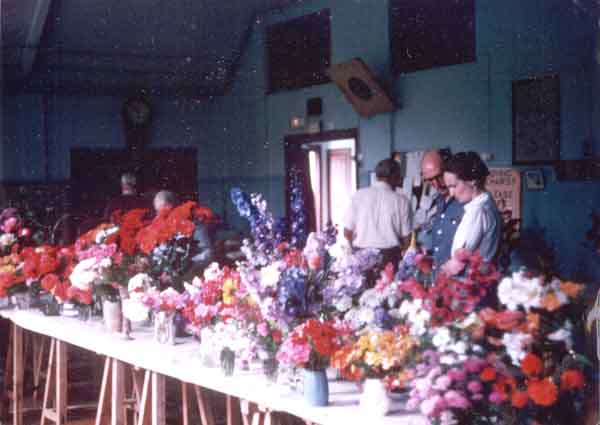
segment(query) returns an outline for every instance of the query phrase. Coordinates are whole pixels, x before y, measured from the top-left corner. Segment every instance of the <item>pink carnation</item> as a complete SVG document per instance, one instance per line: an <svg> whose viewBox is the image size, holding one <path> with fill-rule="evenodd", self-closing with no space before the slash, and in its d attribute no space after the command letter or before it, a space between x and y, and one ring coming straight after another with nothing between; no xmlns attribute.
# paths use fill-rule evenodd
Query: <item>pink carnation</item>
<svg viewBox="0 0 600 425"><path fill-rule="evenodd" d="M470 373L478 373L484 368L487 363L482 359L477 357L471 357L465 361L464 364L465 369Z"/></svg>
<svg viewBox="0 0 600 425"><path fill-rule="evenodd" d="M465 380L466 376L465 372L459 369L455 368L449 370L447 374L453 381L457 382L461 382Z"/></svg>
<svg viewBox="0 0 600 425"><path fill-rule="evenodd" d="M506 396L503 395L497 392L492 392L489 397L489 401L494 404L498 405L502 403L506 400Z"/></svg>
<svg viewBox="0 0 600 425"><path fill-rule="evenodd" d="M421 412L428 417L437 416L442 410L446 408L447 404L445 400L439 395L434 395L421 403L420 408Z"/></svg>
<svg viewBox="0 0 600 425"><path fill-rule="evenodd" d="M481 382L473 380L468 383L467 387L470 392L475 394L480 393L482 392L483 388Z"/></svg>
<svg viewBox="0 0 600 425"><path fill-rule="evenodd" d="M443 391L447 390L450 387L452 383L452 379L447 375L442 375L436 379L434 386L435 389Z"/></svg>
<svg viewBox="0 0 600 425"><path fill-rule="evenodd" d="M444 398L448 406L453 408L464 409L468 409L471 405L470 401L462 394L457 391L451 390L445 393Z"/></svg>
<svg viewBox="0 0 600 425"><path fill-rule="evenodd" d="M257 331L260 336L265 337L269 334L269 331L268 326L265 322L261 322L261 323L257 325Z"/></svg>

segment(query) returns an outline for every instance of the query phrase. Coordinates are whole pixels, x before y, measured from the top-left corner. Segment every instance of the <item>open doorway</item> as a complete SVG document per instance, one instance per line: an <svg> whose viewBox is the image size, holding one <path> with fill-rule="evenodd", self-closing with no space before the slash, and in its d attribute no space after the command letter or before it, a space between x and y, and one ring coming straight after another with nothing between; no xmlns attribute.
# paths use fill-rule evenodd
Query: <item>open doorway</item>
<svg viewBox="0 0 600 425"><path fill-rule="evenodd" d="M356 159L358 138L357 131L353 130L333 131L314 134L305 134L289 136L285 138L285 165L287 180L287 187L289 192L290 171L295 168L301 172L306 200L307 211L309 218L309 230L322 230L330 223L337 227L340 235L343 224L343 219L352 196L357 188L357 168ZM289 193L287 206L289 212Z"/></svg>

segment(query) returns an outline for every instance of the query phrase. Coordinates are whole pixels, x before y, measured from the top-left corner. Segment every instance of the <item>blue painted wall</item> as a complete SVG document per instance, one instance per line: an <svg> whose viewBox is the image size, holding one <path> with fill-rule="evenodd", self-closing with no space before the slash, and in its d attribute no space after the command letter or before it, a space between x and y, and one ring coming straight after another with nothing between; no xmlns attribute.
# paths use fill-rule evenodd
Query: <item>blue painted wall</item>
<svg viewBox="0 0 600 425"><path fill-rule="evenodd" d="M450 146L456 151L469 149L493 154L492 166L510 166L512 154L511 84L513 80L544 74L559 73L561 78L561 156L565 159L581 158L584 140L595 132L595 152L600 153L598 106L598 68L593 61L594 34L592 22L566 2L559 0L502 1L479 0L477 4L477 62L408 74L395 79L391 75L388 48L388 1L335 0L305 2L276 14L267 15L257 22L240 74L230 96L215 100L216 109L231 114L235 125L226 129L233 142L222 148L226 158L233 152L243 153L244 161L240 160L241 176L227 175L232 184L237 180L251 189L261 190L278 213L283 209L283 138L290 133L289 124L291 116L303 116L306 99L316 96L323 97L325 126L338 129L358 127L363 158L360 171L362 185L378 160L388 155L391 150L416 150L439 146ZM267 25L319 10L330 7L332 15L332 61L337 62L360 56L391 89L403 107L394 114L381 115L371 119L360 119L333 84L265 96L264 30ZM563 273L591 279L599 275L594 270L597 261L580 244L589 225L588 215L591 209L600 209L600 186L596 183L558 183L552 169L544 169L548 188L542 192L523 191L523 212L525 228L542 227L549 242L556 249Z"/></svg>
<svg viewBox="0 0 600 425"><path fill-rule="evenodd" d="M594 33L592 21L563 0L477 0L477 62L408 74L395 78L391 77L388 35L388 0L313 0L257 19L234 86L228 95L205 101L165 99L152 99L155 106L154 144L193 146L198 148L200 199L225 214L233 225L241 224L228 201L228 189L235 185L263 193L277 215L284 210L283 138L292 132L289 128L290 117L303 115L306 99L316 96L323 97L325 127L338 129L359 128L362 159L360 169L361 183L365 185L369 170L393 149L404 151L450 145L455 151L469 149L494 154L493 166L510 166L512 137L511 114L511 82L515 79L550 73L560 73L562 103L561 154L564 159L581 157L583 140L593 133L596 153L600 155L600 66L594 63ZM9 180L39 180L45 178L44 161L48 161L49 179L68 178L68 151L75 146L124 146L120 110L123 97L52 96L32 95L3 98L5 161L2 178ZM390 88L403 107L395 113L362 120L332 84L266 96L264 45L264 28L268 25L318 10L330 7L332 15L332 61L337 62L360 56ZM558 183L549 167L545 172L548 187L543 192L523 192L523 214L525 227L543 227L548 241L556 247L563 273L592 278L597 261L580 244L589 225L588 215L590 208L600 209L600 186L596 183Z"/></svg>

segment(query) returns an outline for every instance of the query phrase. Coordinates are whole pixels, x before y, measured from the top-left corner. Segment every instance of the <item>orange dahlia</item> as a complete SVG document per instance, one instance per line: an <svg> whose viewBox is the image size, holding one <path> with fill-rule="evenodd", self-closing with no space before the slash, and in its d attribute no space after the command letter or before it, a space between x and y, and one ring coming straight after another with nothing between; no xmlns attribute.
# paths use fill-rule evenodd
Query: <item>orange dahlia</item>
<svg viewBox="0 0 600 425"><path fill-rule="evenodd" d="M543 371L543 363L541 359L536 355L532 353L528 353L521 362L521 368L525 375L532 377L540 375Z"/></svg>
<svg viewBox="0 0 600 425"><path fill-rule="evenodd" d="M480 376L481 380L485 382L489 382L495 380L497 374L495 369L491 367L487 367L481 372Z"/></svg>
<svg viewBox="0 0 600 425"><path fill-rule="evenodd" d="M561 375L561 381L560 388L562 391L566 391L579 389L583 389L585 385L585 379L583 375L579 370L575 369L565 370Z"/></svg>
<svg viewBox="0 0 600 425"><path fill-rule="evenodd" d="M513 407L520 409L526 406L529 400L529 396L527 392L525 391L520 391L516 390L518 391L514 391L511 397L511 402Z"/></svg>
<svg viewBox="0 0 600 425"><path fill-rule="evenodd" d="M548 378L541 380L532 380L528 382L527 393L533 402L539 406L548 407L552 405L557 401L558 393L558 388L550 378Z"/></svg>

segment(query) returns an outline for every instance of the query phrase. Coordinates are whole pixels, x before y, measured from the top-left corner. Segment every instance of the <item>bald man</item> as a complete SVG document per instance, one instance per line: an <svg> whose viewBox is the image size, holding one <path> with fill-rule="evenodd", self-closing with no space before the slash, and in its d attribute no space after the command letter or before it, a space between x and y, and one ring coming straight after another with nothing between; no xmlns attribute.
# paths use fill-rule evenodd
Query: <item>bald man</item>
<svg viewBox="0 0 600 425"><path fill-rule="evenodd" d="M424 154L421 164L421 170L423 181L429 184L436 190L437 194L428 212L429 222L424 226L420 240L428 252L434 258L434 272L438 271L440 267L450 259L453 240L458 226L464 213L464 205L455 200L451 197L443 179L444 169L444 159L439 150L431 150Z"/></svg>

